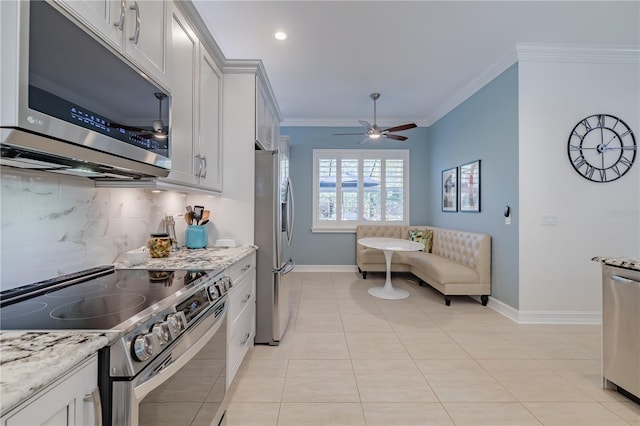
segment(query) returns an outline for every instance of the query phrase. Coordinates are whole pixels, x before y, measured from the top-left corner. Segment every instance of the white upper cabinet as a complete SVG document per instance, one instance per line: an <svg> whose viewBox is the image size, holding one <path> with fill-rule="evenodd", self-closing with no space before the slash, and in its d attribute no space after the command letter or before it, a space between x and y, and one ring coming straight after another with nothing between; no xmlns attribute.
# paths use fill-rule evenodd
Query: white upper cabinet
<svg viewBox="0 0 640 426"><path fill-rule="evenodd" d="M213 60L206 50L202 47L200 58L199 122L199 154L204 166L200 176L200 185L213 190L222 191L222 159L221 126L222 82L222 74Z"/></svg>
<svg viewBox="0 0 640 426"><path fill-rule="evenodd" d="M167 85L168 42L170 31L169 19L171 15L171 2L162 0L142 0L136 1L124 0L57 0L78 19L105 41L147 73L154 77L159 82Z"/></svg>
<svg viewBox="0 0 640 426"><path fill-rule="evenodd" d="M165 181L217 192L222 192L221 102L222 98L222 74L212 57L206 50L188 21L176 7L172 13L172 37L171 41L172 59L169 67L170 83L172 90L172 108L171 147L172 169Z"/></svg>
<svg viewBox="0 0 640 426"><path fill-rule="evenodd" d="M267 86L260 76L257 76L256 87L256 141L264 150L272 150L276 149L276 145L279 138L279 121L274 102L268 92Z"/></svg>
<svg viewBox="0 0 640 426"><path fill-rule="evenodd" d="M198 174L202 166L200 161L196 158L198 154L195 140L198 117L196 113L197 91L197 64L199 53L199 40L186 20L175 7L172 13L172 37L171 41L172 59L169 69L172 90L171 123L171 136L170 134L172 168L167 180L190 185L197 185L199 178Z"/></svg>

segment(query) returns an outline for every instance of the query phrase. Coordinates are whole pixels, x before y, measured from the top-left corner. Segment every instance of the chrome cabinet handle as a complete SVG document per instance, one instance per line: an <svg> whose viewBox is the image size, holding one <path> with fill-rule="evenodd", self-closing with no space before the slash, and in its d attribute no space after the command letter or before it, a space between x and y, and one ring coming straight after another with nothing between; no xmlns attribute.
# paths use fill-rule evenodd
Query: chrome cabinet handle
<svg viewBox="0 0 640 426"><path fill-rule="evenodd" d="M122 31L124 28L126 7L125 0L121 0L120 11L120 16L118 21L113 24L114 26L118 27L118 29Z"/></svg>
<svg viewBox="0 0 640 426"><path fill-rule="evenodd" d="M204 172L202 176L200 177L205 178L206 178L208 169L207 160L206 156L203 156L202 159L204 166Z"/></svg>
<svg viewBox="0 0 640 426"><path fill-rule="evenodd" d="M198 155L195 156L197 163L197 170L195 174L198 177L202 177L202 169L203 167L202 158Z"/></svg>
<svg viewBox="0 0 640 426"><path fill-rule="evenodd" d="M135 32L133 36L129 37L129 40L133 41L136 45L138 44L140 33L141 21L140 10L137 2L134 2L134 5L129 7L131 10L135 10L136 14L136 25Z"/></svg>
<svg viewBox="0 0 640 426"><path fill-rule="evenodd" d="M102 408L100 396L100 392L98 386L92 390L90 394L86 394L83 399L84 402L93 402L94 407L95 425L98 426L102 426Z"/></svg>

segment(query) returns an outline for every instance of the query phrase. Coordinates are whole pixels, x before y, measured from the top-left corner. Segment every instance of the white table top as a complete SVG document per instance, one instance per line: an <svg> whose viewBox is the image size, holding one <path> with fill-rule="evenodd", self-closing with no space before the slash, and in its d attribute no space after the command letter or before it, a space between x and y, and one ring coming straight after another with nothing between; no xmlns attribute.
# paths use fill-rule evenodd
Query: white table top
<svg viewBox="0 0 640 426"><path fill-rule="evenodd" d="M424 248L424 244L413 241L401 239L381 237L371 237L369 238L363 238L358 240L358 243L366 247L383 250L404 251L418 251Z"/></svg>

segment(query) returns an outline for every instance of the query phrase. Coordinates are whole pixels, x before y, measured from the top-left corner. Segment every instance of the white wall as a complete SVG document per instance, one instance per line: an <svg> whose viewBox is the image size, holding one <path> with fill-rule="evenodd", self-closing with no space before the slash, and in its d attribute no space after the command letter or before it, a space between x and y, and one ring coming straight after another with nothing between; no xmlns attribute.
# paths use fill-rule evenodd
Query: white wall
<svg viewBox="0 0 640 426"><path fill-rule="evenodd" d="M552 318L561 322L565 320L599 321L601 308L601 283L600 266L589 259L595 256L623 256L640 258L640 154L636 158L636 163L628 173L619 180L608 183L593 183L578 175L568 160L567 143L571 130L581 119L593 114L606 113L620 117L631 127L640 143L640 51L580 49L540 48L533 46L519 46L519 195L520 199L519 246L519 307L521 318L531 317L539 321ZM558 226L542 226L542 215L557 215Z"/></svg>

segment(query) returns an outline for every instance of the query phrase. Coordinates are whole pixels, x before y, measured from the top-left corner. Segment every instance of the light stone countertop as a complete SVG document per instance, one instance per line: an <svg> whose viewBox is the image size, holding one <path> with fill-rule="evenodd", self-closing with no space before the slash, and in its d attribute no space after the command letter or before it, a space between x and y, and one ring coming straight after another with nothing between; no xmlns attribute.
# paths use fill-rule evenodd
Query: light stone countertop
<svg viewBox="0 0 640 426"><path fill-rule="evenodd" d="M136 265L130 265L126 259L126 255L122 260L113 265L118 269L205 269L222 270L232 265L244 257L257 250L257 246L237 246L239 247L221 248L216 247L201 249L189 249L182 247L176 251L172 251L169 257L165 258L149 258L146 262Z"/></svg>
<svg viewBox="0 0 640 426"><path fill-rule="evenodd" d="M4 415L7 411L49 384L90 356L119 337L118 333L94 331L0 331L0 414ZM256 246L242 246L230 248L211 248L194 250L183 248L174 252L167 258L151 258L145 263L133 266L126 261L114 263L117 269L208 269L220 272L256 250Z"/></svg>
<svg viewBox="0 0 640 426"><path fill-rule="evenodd" d="M1 331L0 336L0 413L3 414L21 402L49 384L109 343L109 338L106 333L96 332L45 332Z"/></svg>
<svg viewBox="0 0 640 426"><path fill-rule="evenodd" d="M640 259L635 258L613 257L603 257L599 256L597 257L593 257L592 260L606 265L618 267L636 271L640 271Z"/></svg>

